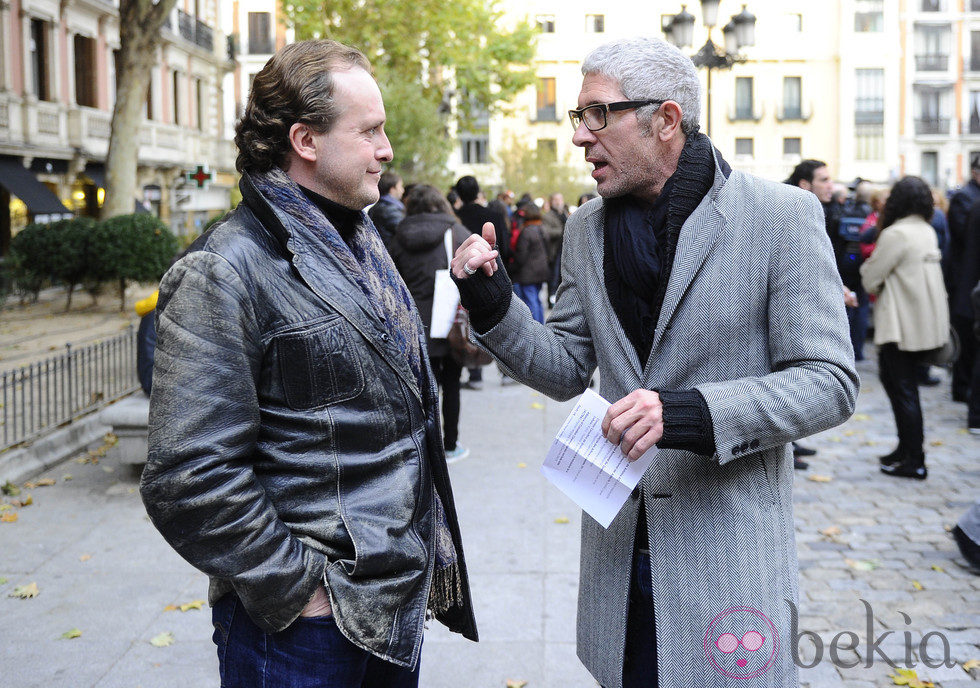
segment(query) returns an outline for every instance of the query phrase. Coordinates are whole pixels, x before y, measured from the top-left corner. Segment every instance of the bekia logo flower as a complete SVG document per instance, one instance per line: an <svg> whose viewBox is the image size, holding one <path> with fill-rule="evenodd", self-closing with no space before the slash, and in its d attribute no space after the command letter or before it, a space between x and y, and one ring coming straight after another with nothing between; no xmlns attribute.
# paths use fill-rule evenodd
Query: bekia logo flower
<svg viewBox="0 0 980 688"><path fill-rule="evenodd" d="M775 625L765 614L753 608L739 607L724 611L713 619L705 635L704 647L709 663L724 676L739 679L754 678L768 671L772 666L779 648L779 640Z"/></svg>

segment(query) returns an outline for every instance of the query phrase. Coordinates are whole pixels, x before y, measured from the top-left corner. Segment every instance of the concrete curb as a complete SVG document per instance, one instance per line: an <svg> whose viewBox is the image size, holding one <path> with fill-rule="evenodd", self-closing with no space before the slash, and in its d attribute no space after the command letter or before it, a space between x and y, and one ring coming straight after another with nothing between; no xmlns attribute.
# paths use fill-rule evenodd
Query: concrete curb
<svg viewBox="0 0 980 688"><path fill-rule="evenodd" d="M100 414L97 410L37 440L29 446L19 448L0 454L0 485L7 482L18 483L34 476L66 460L102 438L111 428L100 421Z"/></svg>

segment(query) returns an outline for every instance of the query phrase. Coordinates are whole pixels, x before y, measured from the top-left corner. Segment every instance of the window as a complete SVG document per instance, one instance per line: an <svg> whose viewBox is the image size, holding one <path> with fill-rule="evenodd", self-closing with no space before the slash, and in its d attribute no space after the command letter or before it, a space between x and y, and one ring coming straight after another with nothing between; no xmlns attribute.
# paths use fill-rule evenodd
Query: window
<svg viewBox="0 0 980 688"><path fill-rule="evenodd" d="M97 74L96 59L97 44L95 40L81 35L75 35L73 40L74 58L75 101L78 105L88 107L98 107L95 75Z"/></svg>
<svg viewBox="0 0 980 688"><path fill-rule="evenodd" d="M855 32L882 32L884 23L883 20L883 0L856 0L855 5L855 24L854 28Z"/></svg>
<svg viewBox="0 0 980 688"><path fill-rule="evenodd" d="M604 25L604 14L586 14L586 33L604 33L605 30Z"/></svg>
<svg viewBox="0 0 980 688"><path fill-rule="evenodd" d="M488 149L489 137L485 134L464 133L460 135L461 155L462 162L465 164L484 164L488 162Z"/></svg>
<svg viewBox="0 0 980 688"><path fill-rule="evenodd" d="M537 15L536 22L538 28L541 33L555 33L555 15Z"/></svg>
<svg viewBox="0 0 980 688"><path fill-rule="evenodd" d="M939 172L938 152L932 151L924 151L921 156L921 177L929 185L934 187L938 186Z"/></svg>
<svg viewBox="0 0 980 688"><path fill-rule="evenodd" d="M538 78L537 97L537 104L536 121L556 121L556 89L555 78L550 77Z"/></svg>
<svg viewBox="0 0 980 688"><path fill-rule="evenodd" d="M537 152L539 159L550 161L557 161L557 143L555 139L537 139Z"/></svg>
<svg viewBox="0 0 980 688"><path fill-rule="evenodd" d="M177 125L181 125L181 108L182 100L180 90L180 86L181 80L178 72L174 71L172 75L173 107L173 124Z"/></svg>
<svg viewBox="0 0 980 688"><path fill-rule="evenodd" d="M783 82L783 105L782 120L802 120L801 77L784 77Z"/></svg>
<svg viewBox="0 0 980 688"><path fill-rule="evenodd" d="M735 138L735 152L736 156L745 156L752 157L754 154L754 140L751 138Z"/></svg>
<svg viewBox="0 0 980 688"><path fill-rule="evenodd" d="M920 24L915 27L915 55L916 69L923 71L944 71L948 68L950 51L951 33L949 26L937 26Z"/></svg>
<svg viewBox="0 0 980 688"><path fill-rule="evenodd" d="M271 13L267 12L248 12L248 50L250 54L270 54L274 52L271 27Z"/></svg>
<svg viewBox="0 0 980 688"><path fill-rule="evenodd" d="M798 137L787 137L783 139L783 156L801 156L802 146L802 140Z"/></svg>
<svg viewBox="0 0 980 688"><path fill-rule="evenodd" d="M798 13L787 13L785 16L785 24L787 32L792 33L802 33L802 14Z"/></svg>
<svg viewBox="0 0 980 688"><path fill-rule="evenodd" d="M196 113L196 125L197 129L203 131L204 129L206 107L203 84L203 80L197 77L194 81L195 89Z"/></svg>
<svg viewBox="0 0 980 688"><path fill-rule="evenodd" d="M969 71L980 71L980 31L970 31L970 52Z"/></svg>
<svg viewBox="0 0 980 688"><path fill-rule="evenodd" d="M48 22L37 19L30 19L30 40L29 44L30 56L30 66L35 94L39 100L49 101L53 99L49 73L49 39Z"/></svg>
<svg viewBox="0 0 980 688"><path fill-rule="evenodd" d="M884 161L884 129L882 124L855 124L855 159L862 161Z"/></svg>
<svg viewBox="0 0 980 688"><path fill-rule="evenodd" d="M940 87L918 86L915 91L918 115L915 121L915 135L949 135L950 121L949 113L952 91L952 87Z"/></svg>
<svg viewBox="0 0 980 688"><path fill-rule="evenodd" d="M970 0L969 7L969 11L974 12L980 12L980 0Z"/></svg>
<svg viewBox="0 0 980 688"><path fill-rule="evenodd" d="M736 77L735 89L736 93L736 101L735 120L750 120L754 118L753 107L753 77Z"/></svg>
<svg viewBox="0 0 980 688"><path fill-rule="evenodd" d="M945 11L945 0L921 0L921 11L926 12L936 12Z"/></svg>
<svg viewBox="0 0 980 688"><path fill-rule="evenodd" d="M980 134L980 91L971 91L969 97L969 134Z"/></svg>
<svg viewBox="0 0 980 688"><path fill-rule="evenodd" d="M857 69L855 73L856 90L855 113L855 124L882 124L884 117L884 70L879 68L872 69Z"/></svg>
<svg viewBox="0 0 980 688"><path fill-rule="evenodd" d="M156 74L156 70L151 68L150 73L151 74L147 90L146 101L146 120L153 120L154 116L154 106L153 93Z"/></svg>

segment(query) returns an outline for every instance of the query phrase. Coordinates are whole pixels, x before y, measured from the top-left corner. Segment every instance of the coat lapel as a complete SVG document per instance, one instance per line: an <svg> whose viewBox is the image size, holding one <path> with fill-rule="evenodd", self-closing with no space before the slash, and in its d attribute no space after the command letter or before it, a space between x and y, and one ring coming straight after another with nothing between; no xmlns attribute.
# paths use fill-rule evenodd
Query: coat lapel
<svg viewBox="0 0 980 688"><path fill-rule="evenodd" d="M727 181L716 161L715 179L711 189L681 228L670 277L661 310L649 357L644 368L644 380L648 376L660 342L669 328L671 320L684 296L699 270L716 243L729 218L723 210L723 203L719 197Z"/></svg>
<svg viewBox="0 0 980 688"><path fill-rule="evenodd" d="M608 323L608 327L617 346L621 349L621 353L631 363L629 385L637 388L640 384L640 377L642 370L641 363L634 347L628 338L611 303L605 286L604 267L604 245L603 236L604 232L605 202L603 201L602 210L591 215L587 222L587 239L589 251L598 277L598 290L600 294L600 307L599 312ZM600 334L599 338L604 339Z"/></svg>

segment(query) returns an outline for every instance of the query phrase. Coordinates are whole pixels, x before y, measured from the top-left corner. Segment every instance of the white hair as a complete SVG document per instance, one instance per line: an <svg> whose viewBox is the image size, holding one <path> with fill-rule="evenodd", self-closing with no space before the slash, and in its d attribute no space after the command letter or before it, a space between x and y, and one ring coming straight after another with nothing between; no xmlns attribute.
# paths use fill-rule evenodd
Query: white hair
<svg viewBox="0 0 980 688"><path fill-rule="evenodd" d="M664 40L648 37L615 40L600 46L588 55L582 65L582 75L597 74L616 80L628 100L672 100L678 104L682 112L681 130L689 137L699 128L701 95L700 81L692 60ZM636 115L640 123L649 127L657 107L652 105L638 109Z"/></svg>

